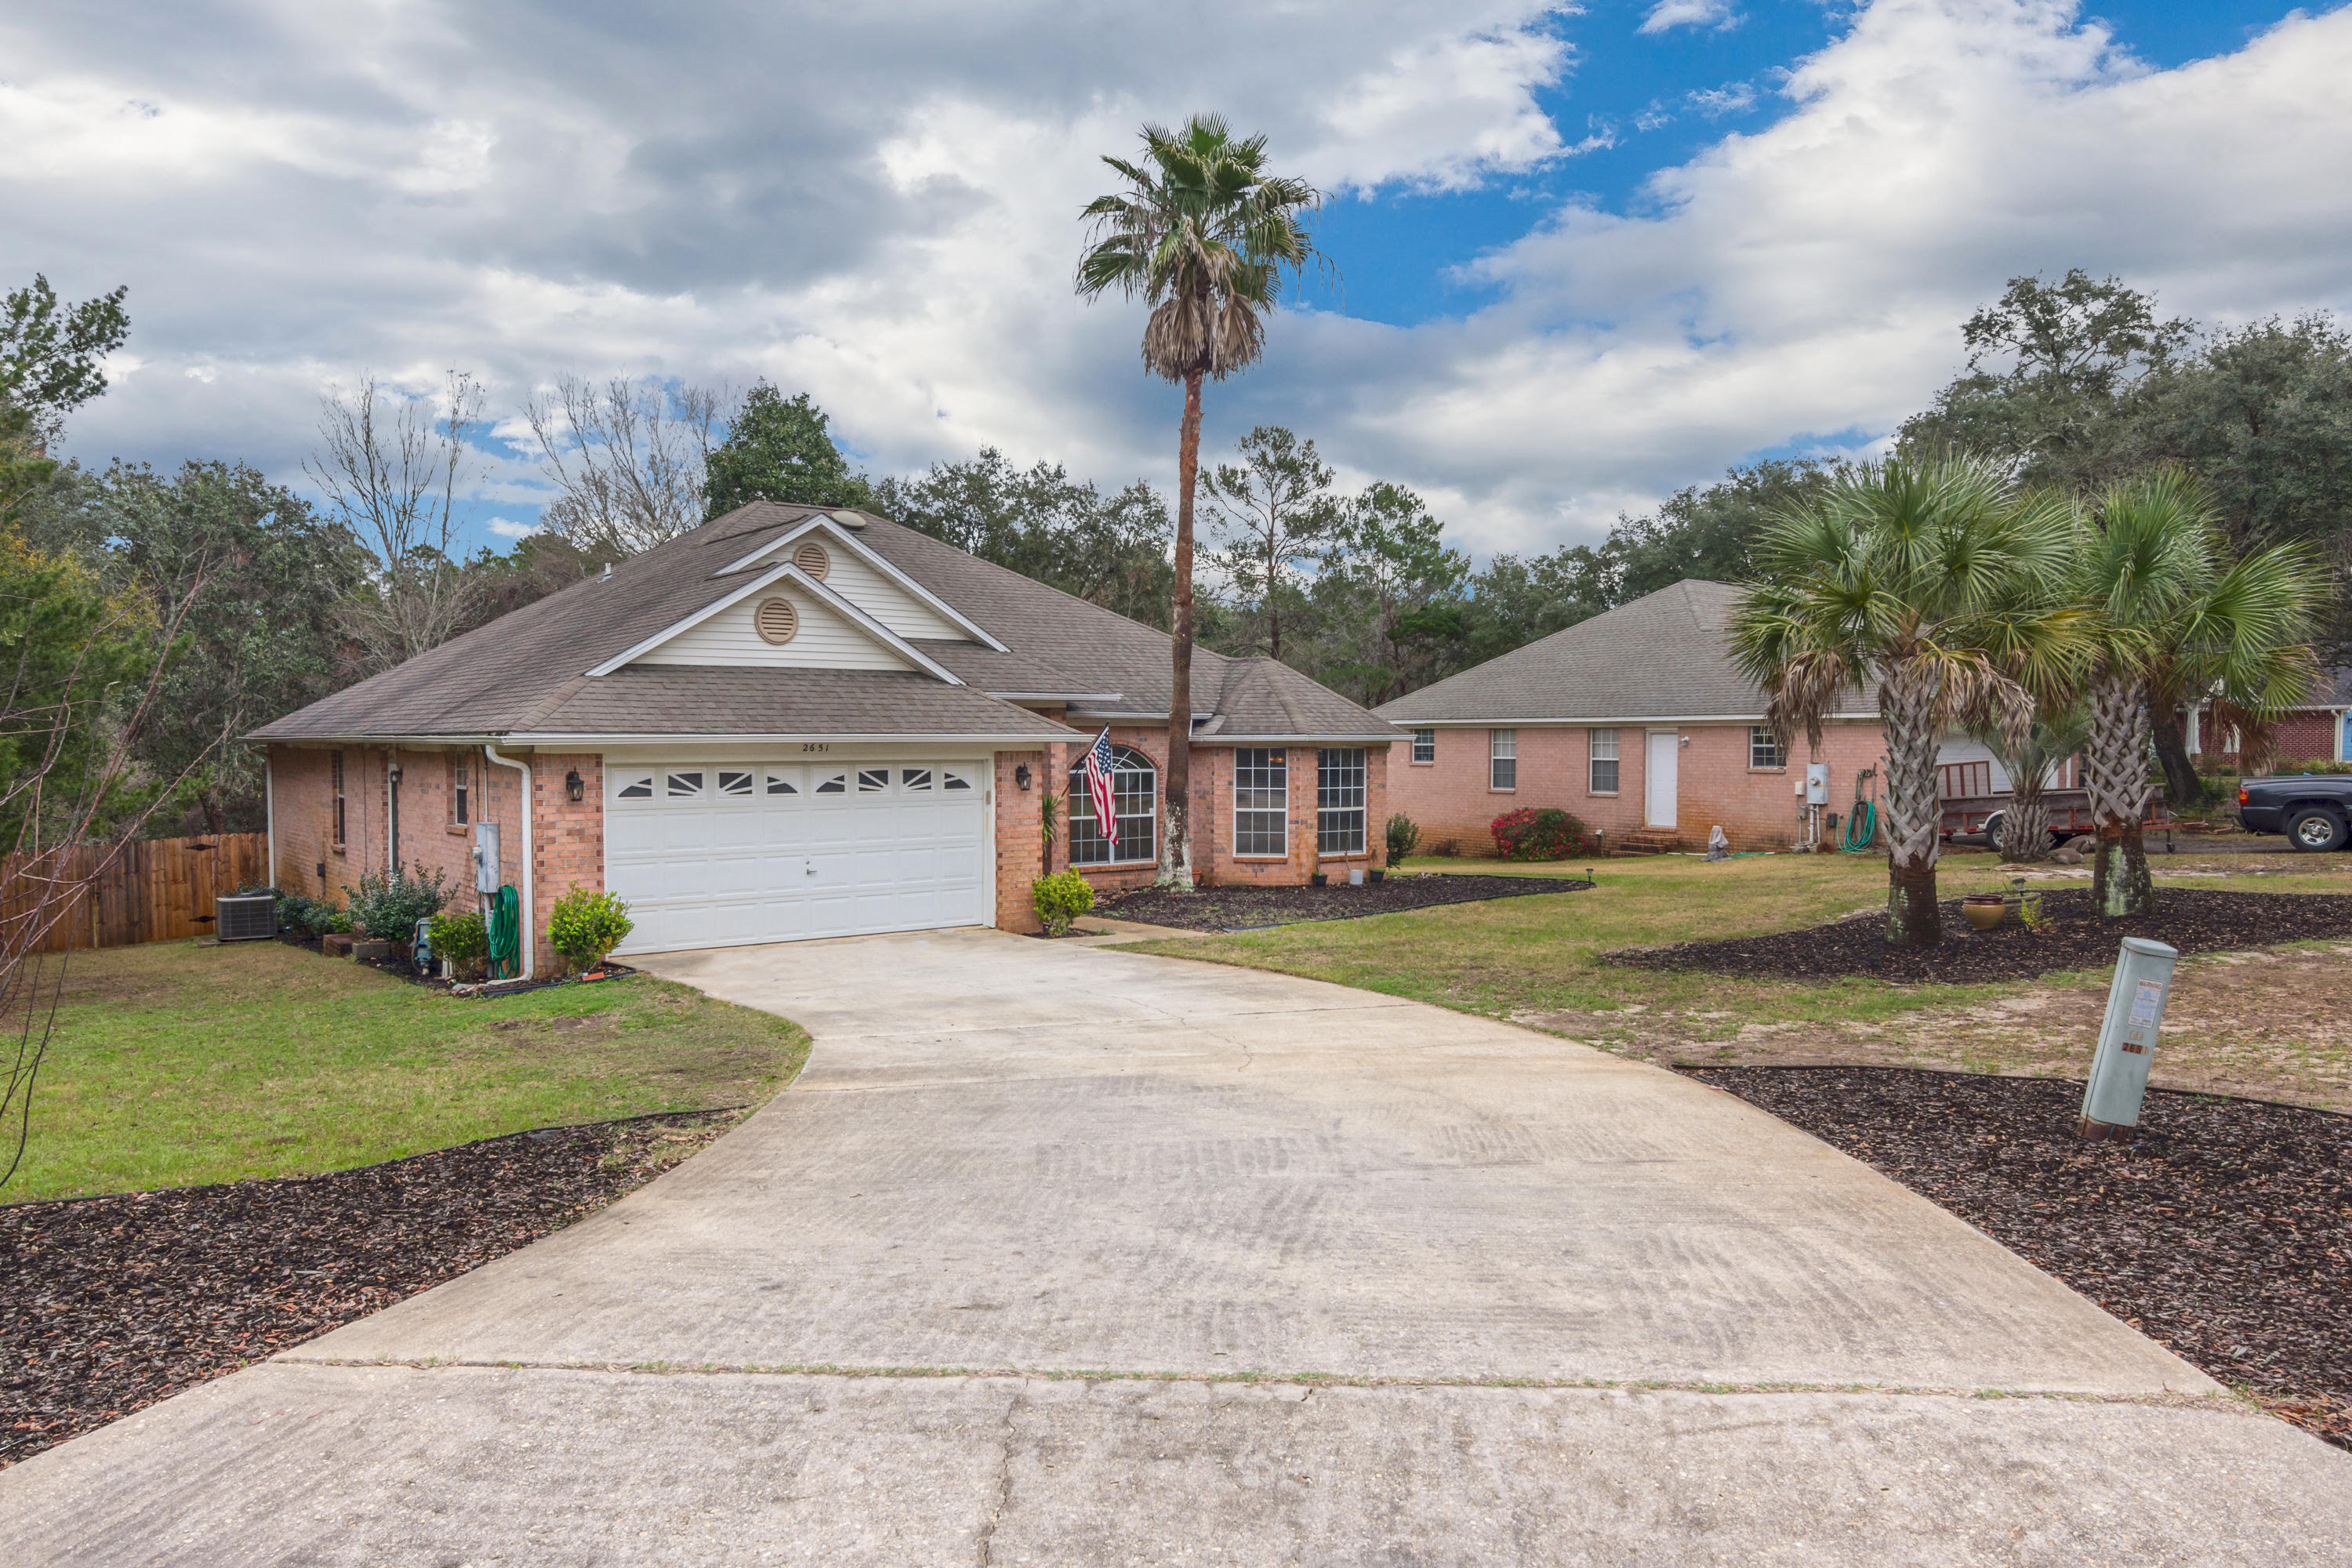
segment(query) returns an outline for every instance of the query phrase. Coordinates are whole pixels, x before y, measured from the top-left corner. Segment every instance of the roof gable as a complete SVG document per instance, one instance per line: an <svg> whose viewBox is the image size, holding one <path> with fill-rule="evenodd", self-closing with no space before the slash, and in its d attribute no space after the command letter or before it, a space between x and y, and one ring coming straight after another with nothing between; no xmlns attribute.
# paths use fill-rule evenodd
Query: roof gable
<svg viewBox="0 0 2352 1568"><path fill-rule="evenodd" d="M818 513L804 519L719 569L719 577L796 557L811 543L824 552L824 584L902 637L938 640L972 640L1003 652L1003 645L961 611L877 552L830 514Z"/></svg>
<svg viewBox="0 0 2352 1568"><path fill-rule="evenodd" d="M788 560L755 574L718 599L587 671L590 678L601 678L635 664L704 665L921 670L951 684L962 684L959 678L853 603ZM773 644L758 633L755 617L771 598L791 604L800 626L786 643Z"/></svg>

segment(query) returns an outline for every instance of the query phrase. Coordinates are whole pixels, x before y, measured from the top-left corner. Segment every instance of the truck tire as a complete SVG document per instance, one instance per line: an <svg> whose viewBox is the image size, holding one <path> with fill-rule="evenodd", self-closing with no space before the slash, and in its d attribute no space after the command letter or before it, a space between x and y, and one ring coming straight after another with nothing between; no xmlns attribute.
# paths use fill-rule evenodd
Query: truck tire
<svg viewBox="0 0 2352 1568"><path fill-rule="evenodd" d="M2351 837L2342 816L2324 807L2307 807L2294 812L2287 825L2286 833L2293 849L2302 852L2316 852L2343 849Z"/></svg>

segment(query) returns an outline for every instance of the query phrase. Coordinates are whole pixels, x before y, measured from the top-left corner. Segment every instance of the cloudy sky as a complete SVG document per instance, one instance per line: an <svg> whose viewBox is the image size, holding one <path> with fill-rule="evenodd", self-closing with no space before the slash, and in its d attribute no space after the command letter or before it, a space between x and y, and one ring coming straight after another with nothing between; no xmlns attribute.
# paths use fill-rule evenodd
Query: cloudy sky
<svg viewBox="0 0 2352 1568"><path fill-rule="evenodd" d="M1312 434L1351 481L1391 477L1422 490L1475 550L1541 549L1595 537L1617 513L1761 454L1866 448L1956 369L1958 321L2015 274L2081 266L2155 289L2168 310L2214 322L2352 304L2352 10L2251 0L2114 0L2093 14L2063 0L1591 0L1580 7L1466 0L884 5L372 0L13 0L0 24L0 284L44 272L71 299L126 282L135 331L109 395L71 423L67 450L86 461L233 456L298 480L322 391L367 369L423 391L452 366L479 374L503 416L562 372L644 374L812 391L864 468L896 473L991 446L1108 481L1171 482L1177 395L1137 368L1141 308L1072 297L1077 212L1142 123L1210 107L1269 137L1278 163L1330 193L1319 233L1340 274L1277 320L1263 366L1208 394L1213 447L1265 420ZM535 517L530 464L489 435L477 527L511 532Z"/></svg>

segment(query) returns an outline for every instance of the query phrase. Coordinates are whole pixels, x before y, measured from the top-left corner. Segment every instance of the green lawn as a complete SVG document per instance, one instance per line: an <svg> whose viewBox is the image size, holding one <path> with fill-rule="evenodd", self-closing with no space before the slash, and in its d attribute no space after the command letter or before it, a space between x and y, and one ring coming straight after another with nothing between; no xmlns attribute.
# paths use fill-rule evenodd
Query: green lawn
<svg viewBox="0 0 2352 1568"><path fill-rule="evenodd" d="M1755 934L1819 923L1885 902L1886 873L1883 858L1833 855L1743 857L1722 862L1676 856L1601 861L1593 866L1599 886L1590 892L1507 900L1234 935L1136 944L1143 951L1281 971L1497 1016L1580 1015L1573 1033L1608 1044L1613 1035L1634 1040L1648 1019L1672 1013L1684 1037L1728 1038L1750 1024L1865 1025L1927 1007L1966 1005L2023 991L2028 983L1985 985L1895 985L1865 977L1829 983L1740 979L1691 972L1656 972L1601 963L1598 955L1622 948ZM1943 896L2007 889L1992 855L1955 853L1940 868ZM2223 884L2273 890L2346 890L2337 856L2293 866L2297 875ZM1514 866L1492 860L1412 858L1402 869L1539 875L1581 874L1587 862ZM2158 858L2159 877L2225 861L2182 858Z"/></svg>
<svg viewBox="0 0 2352 1568"><path fill-rule="evenodd" d="M175 942L72 955L53 1041L38 1081L25 1166L0 1194L6 1202L340 1170L525 1129L763 1101L787 1084L807 1056L806 1034L785 1021L645 975L491 1000L457 999L278 942L208 946Z"/></svg>

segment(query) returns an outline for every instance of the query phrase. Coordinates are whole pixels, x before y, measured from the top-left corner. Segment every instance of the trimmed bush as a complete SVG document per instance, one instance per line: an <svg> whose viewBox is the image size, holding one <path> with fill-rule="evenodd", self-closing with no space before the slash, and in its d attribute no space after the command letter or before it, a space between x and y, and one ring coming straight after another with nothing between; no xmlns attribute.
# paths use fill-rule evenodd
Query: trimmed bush
<svg viewBox="0 0 2352 1568"><path fill-rule="evenodd" d="M1563 858L1588 849L1591 840L1585 825L1560 808L1520 808L1495 818L1489 828L1499 858L1520 861L1539 861Z"/></svg>
<svg viewBox="0 0 2352 1568"><path fill-rule="evenodd" d="M1409 816L1399 812L1388 819L1385 829L1388 865L1394 866L1413 852L1421 842L1421 830Z"/></svg>
<svg viewBox="0 0 2352 1568"><path fill-rule="evenodd" d="M445 912L433 917L427 930L434 957L448 961L455 974L468 979L476 973L488 952L488 933L481 915L471 912Z"/></svg>
<svg viewBox="0 0 2352 1568"><path fill-rule="evenodd" d="M1032 881L1033 905L1048 935L1058 936L1066 932L1076 920L1091 910L1096 900L1093 888L1084 878L1075 871L1066 871Z"/></svg>
<svg viewBox="0 0 2352 1568"><path fill-rule="evenodd" d="M634 929L625 902L613 894L574 885L557 901L550 912L549 933L551 944L578 971L589 971L600 965Z"/></svg>
<svg viewBox="0 0 2352 1568"><path fill-rule="evenodd" d="M450 892L445 873L436 869L428 874L420 863L404 871L396 869L390 873L362 872L357 889L347 885L343 889L349 899L349 918L354 926L371 937L405 943L412 939L416 922L438 912L447 902Z"/></svg>

